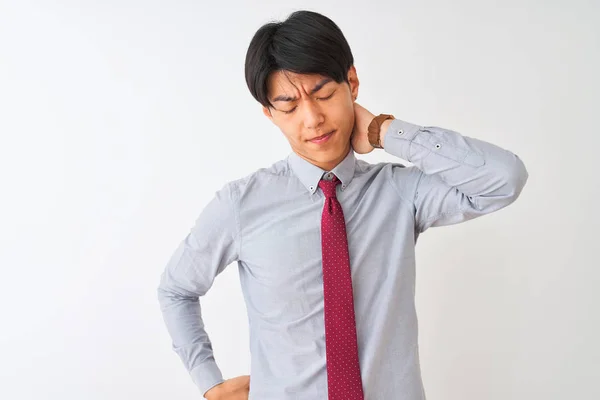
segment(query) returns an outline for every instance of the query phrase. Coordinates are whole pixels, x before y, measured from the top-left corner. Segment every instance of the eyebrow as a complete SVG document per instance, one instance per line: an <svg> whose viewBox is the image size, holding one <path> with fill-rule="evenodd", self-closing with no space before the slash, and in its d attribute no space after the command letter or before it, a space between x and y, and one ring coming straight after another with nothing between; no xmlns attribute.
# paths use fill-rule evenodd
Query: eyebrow
<svg viewBox="0 0 600 400"><path fill-rule="evenodd" d="M322 80L310 91L310 94L313 94L318 91L325 85L334 80L331 78L326 78ZM297 99L296 97L292 97L285 95L279 95L272 100L272 102L284 101L287 102L292 101L296 101Z"/></svg>

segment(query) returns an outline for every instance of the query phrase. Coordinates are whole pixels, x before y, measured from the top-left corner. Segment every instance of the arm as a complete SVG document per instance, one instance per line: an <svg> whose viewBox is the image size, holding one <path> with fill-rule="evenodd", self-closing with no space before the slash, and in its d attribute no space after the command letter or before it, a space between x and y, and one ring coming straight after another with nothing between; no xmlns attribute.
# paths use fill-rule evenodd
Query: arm
<svg viewBox="0 0 600 400"><path fill-rule="evenodd" d="M381 128L381 142L385 151L410 162L416 166L420 171L414 197L416 226L420 233L431 227L449 225L469 220L479 216L493 212L509 205L519 196L528 178L528 173L521 159L509 151L487 142L464 136L457 132L437 127L425 127L396 119L385 121ZM404 182L395 181L399 186Z"/></svg>
<svg viewBox="0 0 600 400"><path fill-rule="evenodd" d="M178 355L203 395L214 386L224 381L222 374L215 361L210 340L204 328L199 300L211 287L216 276L222 272L226 266L238 259L238 228L234 197L231 185L225 185L215 196L202 211L188 234L181 242L170 258L161 277L157 292L163 318L172 340L172 348Z"/></svg>

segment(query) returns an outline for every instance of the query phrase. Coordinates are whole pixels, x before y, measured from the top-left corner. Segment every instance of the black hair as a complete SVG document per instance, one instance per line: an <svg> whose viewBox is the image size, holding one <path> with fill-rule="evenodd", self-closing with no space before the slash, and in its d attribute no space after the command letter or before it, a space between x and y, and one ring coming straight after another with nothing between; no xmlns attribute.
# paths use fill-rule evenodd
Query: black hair
<svg viewBox="0 0 600 400"><path fill-rule="evenodd" d="M285 21L269 22L258 29L251 41L247 51L245 63L245 80L252 95L259 103L268 108L273 107L268 97L268 80L271 73L281 70L302 74L319 74L333 79L338 83L344 81L348 82L347 74L349 69L354 63L352 52L348 43L339 27L330 18L315 12L303 10L292 12Z"/></svg>

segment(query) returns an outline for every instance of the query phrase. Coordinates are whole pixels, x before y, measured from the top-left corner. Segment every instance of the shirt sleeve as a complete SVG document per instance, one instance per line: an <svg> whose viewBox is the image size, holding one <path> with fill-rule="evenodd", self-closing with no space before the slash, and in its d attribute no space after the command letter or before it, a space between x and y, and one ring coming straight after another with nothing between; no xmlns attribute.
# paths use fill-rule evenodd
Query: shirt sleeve
<svg viewBox="0 0 600 400"><path fill-rule="evenodd" d="M528 178L528 173L524 164L518 156L509 151L487 142L462 135L454 131L438 127L426 127L395 119L390 124L383 137L383 146L385 151L410 162L420 170L414 194L415 220L416 228L420 233L431 227L460 223L503 208L515 201L520 194Z"/></svg>
<svg viewBox="0 0 600 400"><path fill-rule="evenodd" d="M224 381L222 374L214 359L212 347L202 319L199 297L207 293L217 275L238 258L239 248L237 216L234 199L235 194L230 183L220 189L202 211L187 235L180 243L170 258L160 278L160 283L157 289L158 298L163 318L172 341L172 348L181 359L192 379L203 395L214 386Z"/></svg>

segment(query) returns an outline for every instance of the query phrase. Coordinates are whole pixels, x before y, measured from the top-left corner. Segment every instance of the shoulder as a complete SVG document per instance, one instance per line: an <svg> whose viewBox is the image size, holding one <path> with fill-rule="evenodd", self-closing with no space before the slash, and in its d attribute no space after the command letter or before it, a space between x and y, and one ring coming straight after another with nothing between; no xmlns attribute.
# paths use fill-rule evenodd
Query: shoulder
<svg viewBox="0 0 600 400"><path fill-rule="evenodd" d="M250 191L256 190L264 187L276 180L289 176L289 170L286 158L274 162L268 166L259 168L226 183L223 188L234 193L234 197L239 198Z"/></svg>
<svg viewBox="0 0 600 400"><path fill-rule="evenodd" d="M401 198L408 204L412 206L416 190L423 173L418 168L411 164L406 165L400 162L384 162L372 163L362 160L357 160L357 166L360 173L370 175L370 179L377 179L384 183L389 183L396 191Z"/></svg>

